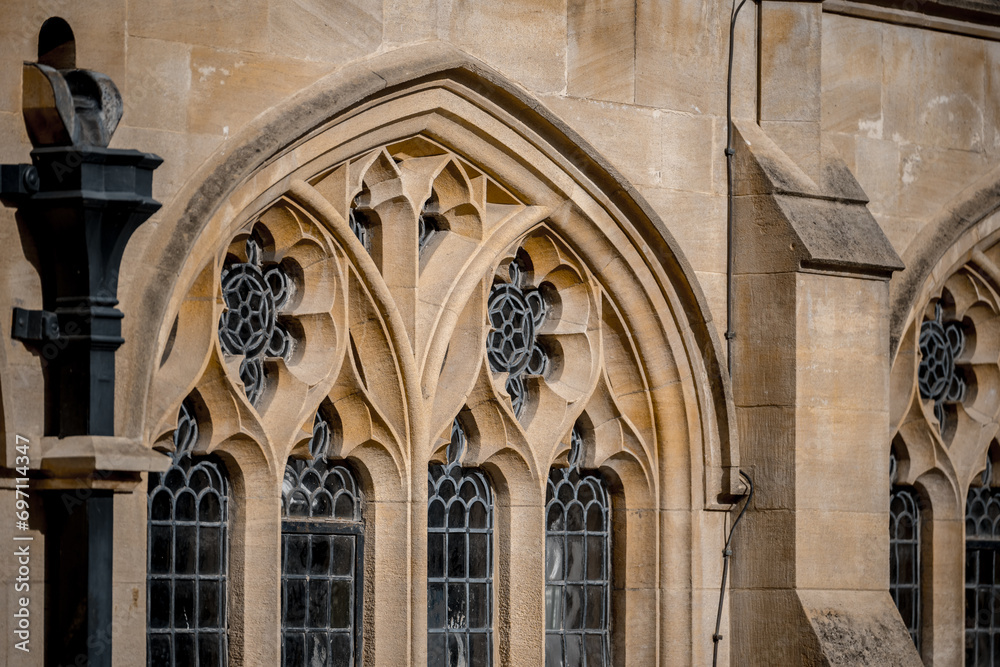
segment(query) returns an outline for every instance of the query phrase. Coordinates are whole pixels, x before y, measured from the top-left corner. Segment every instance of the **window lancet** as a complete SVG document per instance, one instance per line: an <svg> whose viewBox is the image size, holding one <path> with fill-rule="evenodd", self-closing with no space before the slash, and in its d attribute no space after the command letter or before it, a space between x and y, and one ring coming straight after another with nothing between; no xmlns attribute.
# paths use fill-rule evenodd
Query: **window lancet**
<svg viewBox="0 0 1000 667"><path fill-rule="evenodd" d="M991 486L992 463L988 460L978 485L969 486L966 504L966 576L965 591L966 595L965 624L966 655L965 664L969 666L994 665L994 656L1000 654L1000 620L995 612L997 598L1000 597L1000 577L996 576L1000 568L1000 491Z"/></svg>
<svg viewBox="0 0 1000 667"><path fill-rule="evenodd" d="M546 504L546 587L545 591L546 625L546 667L569 666L603 667L610 664L610 548L611 536L609 496L602 478L598 473L581 471L583 439L578 427L573 427L568 468L552 468L548 478Z"/></svg>
<svg viewBox="0 0 1000 667"><path fill-rule="evenodd" d="M362 656L361 631L363 544L362 496L354 476L348 467L326 459L331 436L331 427L327 420L317 413L309 446L313 460L289 459L286 465L282 493L282 664L291 667L309 664L344 666L360 665Z"/></svg>
<svg viewBox="0 0 1000 667"><path fill-rule="evenodd" d="M434 464L429 467L428 492L428 599L427 621L428 633L428 667L486 667L492 663L493 555L493 501L491 487L485 475L477 469L461 468L460 461L466 442L465 433L457 417L453 423L447 465Z"/></svg>
<svg viewBox="0 0 1000 667"><path fill-rule="evenodd" d="M897 460L894 451L890 456L890 515L889 519L890 593L918 650L920 645L921 594L920 559L920 514L916 491L913 487L897 484Z"/></svg>
<svg viewBox="0 0 1000 667"><path fill-rule="evenodd" d="M488 314L491 330L487 338L488 358L492 372L508 372L506 386L516 416L520 417L525 405L527 390L522 376L529 375L544 375L547 365L547 354L536 338L546 316L546 304L540 290L529 288L525 283L525 268L520 259L514 259L508 266L509 282L498 282L492 287L488 302Z"/></svg>
<svg viewBox="0 0 1000 667"><path fill-rule="evenodd" d="M147 664L151 667L209 667L226 665L228 660L226 603L228 560L228 483L224 468L210 458L193 457L191 451L198 438L198 426L191 408L186 402L181 408L174 436L173 463L165 473L150 473L148 488L147 623Z"/></svg>

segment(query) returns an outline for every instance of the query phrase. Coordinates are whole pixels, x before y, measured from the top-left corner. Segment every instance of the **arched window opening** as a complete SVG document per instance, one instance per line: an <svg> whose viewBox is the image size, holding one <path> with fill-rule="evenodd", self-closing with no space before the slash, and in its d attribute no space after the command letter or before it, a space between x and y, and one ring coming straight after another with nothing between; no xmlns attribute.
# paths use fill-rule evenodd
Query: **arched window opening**
<svg viewBox="0 0 1000 667"><path fill-rule="evenodd" d="M432 464L429 469L428 492L428 649L428 667L485 667L492 664L493 550L493 495L488 479L480 470L461 467L460 460L466 444L466 435L457 417L453 422L447 465Z"/></svg>
<svg viewBox="0 0 1000 667"><path fill-rule="evenodd" d="M565 666L602 667L610 664L610 631L611 545L610 500L606 485L599 473L580 469L584 442L578 424L572 431L569 467L552 469L548 477L546 500L546 547L545 556L546 578L545 600L546 616L546 636L545 653L547 667Z"/></svg>
<svg viewBox="0 0 1000 667"><path fill-rule="evenodd" d="M309 446L313 460L289 459L286 466L282 489L282 664L289 667L308 665L356 666L361 664L362 645L363 538L362 495L354 474L344 464L326 459L332 432L330 420L317 413Z"/></svg>
<svg viewBox="0 0 1000 667"><path fill-rule="evenodd" d="M966 570L965 590L966 596L965 614L966 666L989 666L999 663L995 656L1000 656L1000 616L996 612L996 601L1000 596L1000 577L996 576L1000 568L1000 492L991 486L992 464L988 459L986 467L977 483L970 486L967 496L966 513Z"/></svg>
<svg viewBox="0 0 1000 667"><path fill-rule="evenodd" d="M920 608L921 604L920 553L920 516L916 490L911 486L897 484L898 472L898 462L894 450L890 455L890 517L889 524L890 580L890 593L918 650L920 646Z"/></svg>
<svg viewBox="0 0 1000 667"><path fill-rule="evenodd" d="M190 453L198 439L198 427L192 407L185 401L180 411L174 437L173 463L165 473L150 473L148 487L147 636L147 664L151 667L207 667L226 665L228 660L226 611L228 558L228 482L224 466L210 457L195 457Z"/></svg>

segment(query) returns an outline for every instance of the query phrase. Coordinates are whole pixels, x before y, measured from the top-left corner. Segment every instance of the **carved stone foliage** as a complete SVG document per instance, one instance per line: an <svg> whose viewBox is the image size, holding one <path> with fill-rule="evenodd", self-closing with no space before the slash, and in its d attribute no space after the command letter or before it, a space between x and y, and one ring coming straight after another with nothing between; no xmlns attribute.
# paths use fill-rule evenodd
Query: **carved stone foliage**
<svg viewBox="0 0 1000 667"><path fill-rule="evenodd" d="M900 483L911 484L926 474L941 474L950 481L955 497L949 501L959 505L973 479L984 469L987 449L997 436L1000 409L1000 303L997 262L1000 258L1000 248L975 249L969 255L970 259L954 268L928 290L920 310L914 314L902 341L892 373L894 448L900 459L898 475Z"/></svg>
<svg viewBox="0 0 1000 667"><path fill-rule="evenodd" d="M548 218L551 208L530 205L461 156L419 135L357 156L296 179L258 212L236 218L213 265L205 268L180 314L164 354L162 368L185 366L198 375L191 388L205 424L202 449L259 447L259 455L276 464L291 455L306 459L318 411L338 425L328 455L380 456L389 461L402 481L414 460L441 459L456 415L462 410L469 441L462 464L475 465L510 451L542 480L553 460L567 455L574 423L588 425L588 468L612 459L639 476L647 493L656 482L654 420L643 368L614 300ZM213 309L202 305L210 292Z"/></svg>

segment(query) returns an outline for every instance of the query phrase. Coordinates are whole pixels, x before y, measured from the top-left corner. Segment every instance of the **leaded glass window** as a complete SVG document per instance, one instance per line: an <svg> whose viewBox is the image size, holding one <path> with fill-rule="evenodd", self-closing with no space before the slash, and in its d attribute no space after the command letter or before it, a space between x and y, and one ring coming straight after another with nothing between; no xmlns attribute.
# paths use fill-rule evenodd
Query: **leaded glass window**
<svg viewBox="0 0 1000 667"><path fill-rule="evenodd" d="M991 466L988 462L981 479L981 485L970 487L967 497L966 516L966 545L965 622L966 658L965 663L966 667L1000 666L1000 608L996 602L1000 597L1000 579L997 575L1000 570L1000 492L990 485L991 477Z"/></svg>
<svg viewBox="0 0 1000 667"><path fill-rule="evenodd" d="M610 550L611 538L609 494L599 473L580 470L583 442L579 428L574 428L571 437L572 444L568 468L552 468L548 477L546 500L546 586L545 590L546 628L546 667L602 667L610 664Z"/></svg>
<svg viewBox="0 0 1000 667"><path fill-rule="evenodd" d="M920 516L916 491L913 487L897 484L897 461L894 452L890 457L890 511L889 522L890 582L889 587L890 593L918 650L920 645L920 590L921 586L920 571Z"/></svg>
<svg viewBox="0 0 1000 667"><path fill-rule="evenodd" d="M541 291L528 286L525 264L517 257L508 265L509 282L500 281L493 285L488 301L488 316L491 329L487 337L487 347L489 363L492 371L507 373L506 387L516 416L521 417L527 398L526 376L545 374L548 364L548 355L538 340L538 332L545 320L547 313L546 303Z"/></svg>
<svg viewBox="0 0 1000 667"><path fill-rule="evenodd" d="M361 664L362 654L361 634L363 551L362 495L352 471L344 465L326 458L331 434L330 423L317 413L310 445L313 460L289 459L286 466L282 489L282 662L285 667L322 666L347 667Z"/></svg>
<svg viewBox="0 0 1000 667"><path fill-rule="evenodd" d="M227 504L228 482L224 467L211 457L193 457L191 451L198 438L198 427L191 406L185 403L181 409L174 437L173 463L165 473L150 473L148 487L147 664L153 667L206 667L226 665L228 660L226 598L228 560Z"/></svg>
<svg viewBox="0 0 1000 667"><path fill-rule="evenodd" d="M350 229L361 243L367 252L371 254L371 242L372 222L369 213L362 206L362 202L370 198L366 190L356 196L351 207L348 220Z"/></svg>
<svg viewBox="0 0 1000 667"><path fill-rule="evenodd" d="M428 667L484 667L492 664L493 497L489 481L480 470L461 467L459 462L466 443L466 435L457 417L453 425L447 465L430 465L428 488Z"/></svg>

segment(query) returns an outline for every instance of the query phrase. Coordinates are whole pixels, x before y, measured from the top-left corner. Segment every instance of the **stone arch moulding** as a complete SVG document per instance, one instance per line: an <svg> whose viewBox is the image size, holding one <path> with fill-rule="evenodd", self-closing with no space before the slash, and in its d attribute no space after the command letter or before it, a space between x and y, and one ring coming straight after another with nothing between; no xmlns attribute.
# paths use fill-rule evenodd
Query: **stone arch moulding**
<svg viewBox="0 0 1000 667"><path fill-rule="evenodd" d="M118 419L124 431L154 441L167 436L181 401L193 390L225 414L229 433L215 433L209 449L236 435L267 441L276 423L266 424L245 401L222 390L222 379L239 377L216 350L215 327L224 305L216 294L223 265L248 258L221 251L269 217L293 218L299 239L269 239L273 247L298 248L300 269L313 251L327 263L330 288L365 296L367 312L335 313L322 331L295 324L301 337L330 341L337 359L298 378L275 361L277 377L312 407L284 418L282 443L264 454L276 472L284 455L307 439L316 406L331 386L356 386L337 408L365 414L371 439L390 450L402 485L411 456L425 457L447 408L443 404L430 411L407 404L406 397L434 393L437 368L448 361L449 332L461 331L468 306L485 298L483 283L467 276L490 270L541 224L569 248L593 285L593 324L613 344L600 347L635 358L636 375L648 388L649 456L667 461L661 504L723 508L741 487L733 407L717 334L693 271L664 224L632 186L585 141L520 88L467 54L439 44L404 48L347 66L257 119L198 172L162 212L162 221L133 265L145 270L122 289L122 303L141 303L146 317L125 320L130 362L119 366ZM398 310L388 307L394 286L381 273L383 247L370 252L343 233L350 203L316 199L318 177L347 162L357 167L346 179L391 168L394 156L381 150L418 136L460 157L468 168L445 165L434 176L449 193L501 184L500 190L480 197L481 210L452 210L448 231L488 250L474 253L439 300L437 315L427 316L415 301ZM372 398L358 363L361 351L352 318L378 329L361 344L380 346L395 362L392 397ZM397 194L384 194L386 205L418 205L421 193L405 190L420 179L409 172L371 178L393 181ZM627 382L604 373L592 375L567 403L563 424L582 412L597 383ZM634 420L643 410L633 404L616 406L619 416ZM483 222L506 205L512 212L508 220ZM460 245L434 248L433 253L463 252ZM413 164L431 156L411 147ZM422 443L422 451L406 452L406 441ZM425 161L415 171L438 168ZM468 392L478 381L468 374ZM633 424L639 435L647 424Z"/></svg>
<svg viewBox="0 0 1000 667"><path fill-rule="evenodd" d="M966 489L985 466L985 455L1000 432L1000 364L1000 213L988 213L958 237L950 247L934 252L938 259L925 270L926 280L913 292L911 308L899 318L902 324L892 367L890 384L891 426L894 446L902 462L900 482L912 484L933 473L936 518L961 519ZM949 491L945 499L942 480L947 480Z"/></svg>

